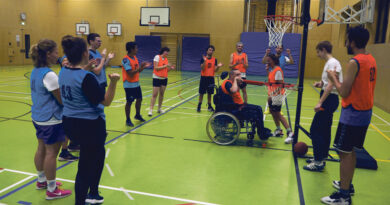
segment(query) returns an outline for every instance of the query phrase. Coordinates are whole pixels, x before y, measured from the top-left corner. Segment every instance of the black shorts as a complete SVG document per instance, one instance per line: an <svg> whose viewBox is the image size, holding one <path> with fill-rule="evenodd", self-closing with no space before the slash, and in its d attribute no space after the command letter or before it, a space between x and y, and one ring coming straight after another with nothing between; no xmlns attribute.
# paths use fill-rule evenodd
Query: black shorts
<svg viewBox="0 0 390 205"><path fill-rule="evenodd" d="M199 88L199 94L205 94L207 92L209 94L214 94L214 90L215 82L214 77L211 77L201 76Z"/></svg>
<svg viewBox="0 0 390 205"><path fill-rule="evenodd" d="M167 86L167 81L168 81L167 77L166 79L159 79L153 78L153 87L156 87Z"/></svg>
<svg viewBox="0 0 390 205"><path fill-rule="evenodd" d="M138 87L132 88L123 88L125 89L126 97L126 101L131 103L136 99L142 99L142 93L141 88L139 85Z"/></svg>
<svg viewBox="0 0 390 205"><path fill-rule="evenodd" d="M361 149L363 148L363 146L365 139L366 133L368 128L368 124L367 126L357 126L347 125L339 122L333 146L338 150L342 152L351 153L354 148Z"/></svg>
<svg viewBox="0 0 390 205"><path fill-rule="evenodd" d="M281 105L273 105L272 103L272 99L270 98L269 97L268 102L269 110L272 112L280 112L282 107Z"/></svg>

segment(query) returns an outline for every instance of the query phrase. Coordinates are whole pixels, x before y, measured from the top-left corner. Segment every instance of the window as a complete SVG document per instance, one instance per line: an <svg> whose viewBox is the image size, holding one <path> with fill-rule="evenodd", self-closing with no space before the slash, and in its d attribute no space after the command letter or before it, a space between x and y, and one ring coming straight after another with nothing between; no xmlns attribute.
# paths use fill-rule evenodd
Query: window
<svg viewBox="0 0 390 205"><path fill-rule="evenodd" d="M376 28L375 43L385 43L386 37L387 28L388 24L389 13L390 5L390 1L386 0L379 0L378 2L377 0L378 6L378 15L377 19Z"/></svg>

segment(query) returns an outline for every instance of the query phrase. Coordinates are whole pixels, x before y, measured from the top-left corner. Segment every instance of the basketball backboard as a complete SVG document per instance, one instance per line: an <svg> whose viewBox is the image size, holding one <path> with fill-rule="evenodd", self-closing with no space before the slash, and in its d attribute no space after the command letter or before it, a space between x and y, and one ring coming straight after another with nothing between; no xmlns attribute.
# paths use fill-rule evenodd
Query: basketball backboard
<svg viewBox="0 0 390 205"><path fill-rule="evenodd" d="M107 23L107 35L110 36L119 36L123 35L121 33L122 27L120 23Z"/></svg>
<svg viewBox="0 0 390 205"><path fill-rule="evenodd" d="M76 23L76 35L88 35L89 33L89 23Z"/></svg>
<svg viewBox="0 0 390 205"><path fill-rule="evenodd" d="M168 7L141 7L140 14L140 26L149 26L151 21L156 23L155 27L156 26L170 26L170 8Z"/></svg>

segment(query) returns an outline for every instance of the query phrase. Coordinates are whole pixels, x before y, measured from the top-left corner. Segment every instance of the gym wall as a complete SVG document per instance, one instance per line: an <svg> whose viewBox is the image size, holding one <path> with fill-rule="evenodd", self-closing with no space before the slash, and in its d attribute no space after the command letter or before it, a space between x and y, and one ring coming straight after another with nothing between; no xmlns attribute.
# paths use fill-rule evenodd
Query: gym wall
<svg viewBox="0 0 390 205"><path fill-rule="evenodd" d="M80 22L83 20L88 21L90 25L90 32L95 32L101 35L103 42L102 47L115 52L118 57L110 64L119 65L122 56L126 54L125 45L126 41L133 41L135 35L148 35L152 32L165 33L179 33L210 34L210 43L216 47L215 57L220 61L224 63L224 69L227 70L229 61L230 54L235 50L235 45L239 38L243 28L243 19L244 1L240 0L231 0L227 1L215 0L168 0L168 7L170 7L170 13L171 27L157 27L153 30L149 30L147 26L139 26L140 11L140 7L146 6L146 0L130 0L124 1L102 0L61 0L58 5L59 9L59 20L61 27L58 28L58 39L63 35L75 33L75 23ZM122 36L111 39L106 35L106 24L113 21L114 19L122 24ZM164 1L160 0L149 0L149 7L160 7L164 6Z"/></svg>
<svg viewBox="0 0 390 205"><path fill-rule="evenodd" d="M31 59L25 59L25 53L20 50L25 48L24 41L24 35L29 33L31 38L30 43L31 45L35 43L40 39L47 38L58 40L57 28L58 18L57 1L49 0L0 0L0 65L25 65L32 64ZM27 16L26 25L21 26L20 12L25 12ZM20 39L18 44L16 40L16 35L19 35Z"/></svg>

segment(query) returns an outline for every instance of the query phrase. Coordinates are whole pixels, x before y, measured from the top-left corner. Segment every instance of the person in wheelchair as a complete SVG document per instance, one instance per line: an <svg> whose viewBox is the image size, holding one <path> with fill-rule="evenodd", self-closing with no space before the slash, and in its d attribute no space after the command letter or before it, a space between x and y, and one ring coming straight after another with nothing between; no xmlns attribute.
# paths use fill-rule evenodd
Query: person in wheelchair
<svg viewBox="0 0 390 205"><path fill-rule="evenodd" d="M240 94L240 88L245 87L245 83L242 79L240 70L234 69L230 71L228 79L223 81L221 85L221 89L223 94L227 95L228 97L224 99L222 98L219 106L216 106L216 112L220 111L224 111L229 112L236 116L241 122L245 120L252 122L252 126L257 129L257 133L260 139L264 140L268 139L269 135L267 131L268 129L264 128L263 115L262 107L257 105L249 104L245 104Z"/></svg>

